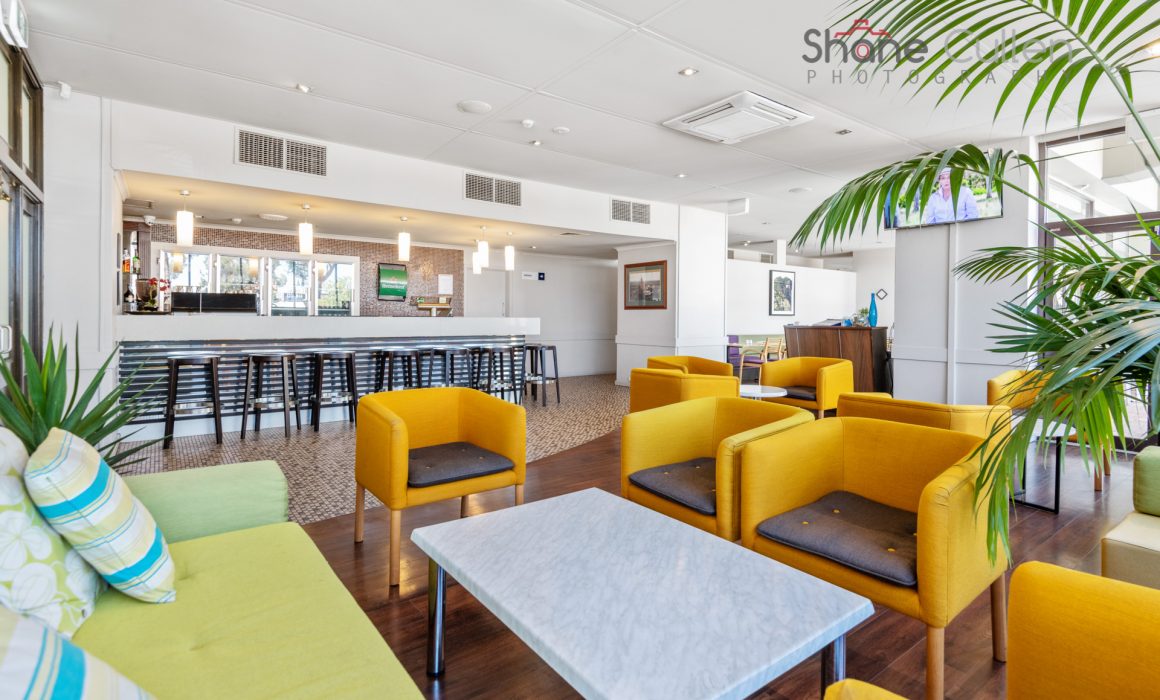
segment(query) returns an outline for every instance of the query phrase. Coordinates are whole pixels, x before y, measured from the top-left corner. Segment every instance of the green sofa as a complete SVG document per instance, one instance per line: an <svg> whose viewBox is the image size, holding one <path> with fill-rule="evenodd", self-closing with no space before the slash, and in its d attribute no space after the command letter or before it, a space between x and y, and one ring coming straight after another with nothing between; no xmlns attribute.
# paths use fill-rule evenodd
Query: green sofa
<svg viewBox="0 0 1160 700"><path fill-rule="evenodd" d="M142 603L111 589L100 596L94 613L74 635L73 641L104 660L161 700L184 698L422 698L418 688L301 527L287 521L287 484L275 462L254 462L131 477L125 479L132 491L153 515L167 539L176 568L177 601L161 605Z"/></svg>

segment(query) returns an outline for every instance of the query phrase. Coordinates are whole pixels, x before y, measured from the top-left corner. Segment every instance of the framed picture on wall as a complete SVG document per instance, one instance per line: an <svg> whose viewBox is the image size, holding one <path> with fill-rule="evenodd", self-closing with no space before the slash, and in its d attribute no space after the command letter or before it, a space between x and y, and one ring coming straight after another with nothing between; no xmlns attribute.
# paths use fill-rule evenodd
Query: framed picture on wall
<svg viewBox="0 0 1160 700"><path fill-rule="evenodd" d="M407 265L397 264L380 263L378 267L378 299L388 301L405 301L407 296Z"/></svg>
<svg viewBox="0 0 1160 700"><path fill-rule="evenodd" d="M624 309L628 310L667 309L667 260L624 265Z"/></svg>
<svg viewBox="0 0 1160 700"><path fill-rule="evenodd" d="M770 270L769 304L769 316L795 315L796 303L796 273L792 271L786 271Z"/></svg>

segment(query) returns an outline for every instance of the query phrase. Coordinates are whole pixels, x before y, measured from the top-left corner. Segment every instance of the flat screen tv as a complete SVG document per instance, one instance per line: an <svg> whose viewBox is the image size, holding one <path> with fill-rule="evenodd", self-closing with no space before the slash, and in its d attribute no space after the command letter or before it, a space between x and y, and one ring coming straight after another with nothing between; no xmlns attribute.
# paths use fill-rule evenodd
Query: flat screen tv
<svg viewBox="0 0 1160 700"><path fill-rule="evenodd" d="M407 269L405 265L397 264L380 263L378 267L378 299L389 301L405 301L407 296Z"/></svg>
<svg viewBox="0 0 1160 700"><path fill-rule="evenodd" d="M900 203L895 206L888 201L884 215L884 227L891 229L912 228L1002 217L1003 213L1002 199L993 187L989 187L986 176L970 173L964 174L956 204L951 192L950 170L940 173L924 204L916 199L907 206Z"/></svg>

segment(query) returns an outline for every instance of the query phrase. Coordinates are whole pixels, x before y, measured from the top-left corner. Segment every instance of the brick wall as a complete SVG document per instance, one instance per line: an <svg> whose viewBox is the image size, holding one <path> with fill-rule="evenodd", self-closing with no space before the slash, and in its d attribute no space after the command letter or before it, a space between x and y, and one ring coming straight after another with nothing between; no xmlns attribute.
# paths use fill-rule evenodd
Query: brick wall
<svg viewBox="0 0 1160 700"><path fill-rule="evenodd" d="M456 316L463 316L464 273L464 254L462 250L411 246L411 259L408 263L408 298L406 302L381 301L377 298L378 280L378 263L397 263L397 246L393 244L326 238L316 234L314 240L315 254L353 256L359 258L360 316L426 316L430 311L421 311L412 304L413 297L432 297L438 295L438 274L451 274L454 279L452 313ZM298 252L297 235L202 227L194 227L194 245L238 248L262 251ZM173 225L158 223L149 228L152 242L176 242L176 231ZM136 225L126 222L127 228Z"/></svg>

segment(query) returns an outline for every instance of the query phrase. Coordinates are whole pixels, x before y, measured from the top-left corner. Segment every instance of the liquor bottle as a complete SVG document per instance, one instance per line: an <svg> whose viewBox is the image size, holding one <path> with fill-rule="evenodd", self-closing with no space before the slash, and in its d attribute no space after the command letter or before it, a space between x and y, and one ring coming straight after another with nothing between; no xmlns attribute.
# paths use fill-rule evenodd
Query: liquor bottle
<svg viewBox="0 0 1160 700"><path fill-rule="evenodd" d="M121 268L122 273L126 273L127 274L131 272L131 259L128 249L123 249Z"/></svg>
<svg viewBox="0 0 1160 700"><path fill-rule="evenodd" d="M124 308L125 312L133 312L137 311L137 305L136 296L133 291L131 286L126 289L126 290L123 296Z"/></svg>
<svg viewBox="0 0 1160 700"><path fill-rule="evenodd" d="M141 268L141 262L138 254L136 250L133 251L131 271L134 274L140 274Z"/></svg>

